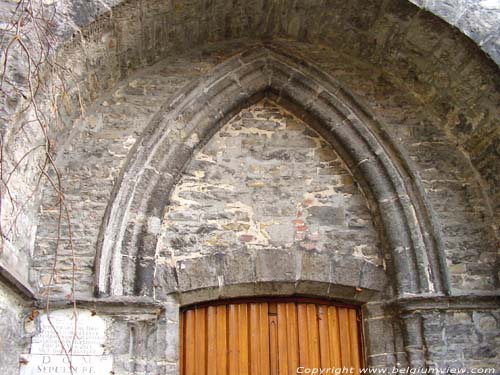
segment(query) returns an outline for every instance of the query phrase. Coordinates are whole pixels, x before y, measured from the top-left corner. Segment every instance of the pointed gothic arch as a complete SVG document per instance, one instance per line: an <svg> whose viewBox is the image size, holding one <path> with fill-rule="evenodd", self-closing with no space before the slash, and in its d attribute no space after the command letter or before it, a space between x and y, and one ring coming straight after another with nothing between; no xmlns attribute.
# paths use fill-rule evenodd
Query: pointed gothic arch
<svg viewBox="0 0 500 375"><path fill-rule="evenodd" d="M391 141L377 120L345 89L331 77L310 63L296 58L285 50L272 46L258 45L223 62L202 79L185 88L165 104L146 129L129 155L129 159L118 180L101 229L96 260L96 294L101 295L151 295L154 283L155 253L158 234L154 229L154 223L160 221L168 204L169 195L194 151L200 147L233 115L264 96L269 96L314 127L338 152L370 201L389 257L389 273L393 276L395 292L401 297L417 294L448 294L448 285L439 234L433 225L433 220L417 175L412 172L411 164Z"/></svg>

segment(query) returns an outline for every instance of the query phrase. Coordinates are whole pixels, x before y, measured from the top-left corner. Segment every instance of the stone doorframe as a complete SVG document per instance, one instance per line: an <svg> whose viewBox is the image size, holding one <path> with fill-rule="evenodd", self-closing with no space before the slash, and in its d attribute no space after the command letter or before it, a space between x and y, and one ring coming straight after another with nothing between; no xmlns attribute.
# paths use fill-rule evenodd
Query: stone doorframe
<svg viewBox="0 0 500 375"><path fill-rule="evenodd" d="M99 238L96 265L95 291L98 296L139 295L153 296L158 274L155 259L159 227L169 200L169 195L194 152L204 144L221 126L242 109L267 95L313 127L333 146L345 163L368 199L374 220L382 240L393 288L398 296L421 294L445 295L449 292L445 262L439 234L435 226L419 180L408 157L392 142L381 123L332 77L323 72L311 63L295 57L281 47L261 44L229 58L203 77L182 90L165 104L146 129L130 153L128 162L116 183L111 202L107 209ZM174 289L177 279L173 269L172 284ZM165 295L174 290L164 290Z"/></svg>
<svg viewBox="0 0 500 375"><path fill-rule="evenodd" d="M363 336L362 345L367 366L385 368L404 368L408 367L425 368L425 346L422 327L422 311L429 310L452 309L456 305L474 305L481 301L487 306L494 305L489 296L484 298L448 297L418 297L386 299L380 294L369 294L357 293L353 288L336 285L323 285L323 289L317 285L307 293L303 290L297 290L297 286L290 282L271 281L273 282L256 282L252 284L238 284L227 287L223 293L212 287L184 291L166 296L161 303L164 313L165 344L164 353L158 353L158 357L167 363L167 375L180 375L180 317L182 308L191 305L249 297L257 298L292 297L302 297L347 303L353 306L357 306L361 309Z"/></svg>

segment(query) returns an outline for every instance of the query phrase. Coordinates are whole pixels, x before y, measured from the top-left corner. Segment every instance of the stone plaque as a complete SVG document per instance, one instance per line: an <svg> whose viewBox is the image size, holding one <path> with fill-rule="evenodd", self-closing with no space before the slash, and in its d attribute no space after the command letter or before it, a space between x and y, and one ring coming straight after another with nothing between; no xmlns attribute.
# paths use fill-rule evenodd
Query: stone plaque
<svg viewBox="0 0 500 375"><path fill-rule="evenodd" d="M103 355L106 337L106 320L96 315L92 315L90 311L80 309L76 311L67 309L50 312L50 323L46 314L40 316L40 332L32 340L31 353L22 355L20 369L20 375L49 374L84 374L109 375L112 370L113 360L111 356Z"/></svg>
<svg viewBox="0 0 500 375"><path fill-rule="evenodd" d="M50 320L55 329L50 325L46 314L42 315L40 319L40 334L33 337L32 341L31 354L65 354L60 342L62 341L66 350L74 355L102 355L104 350L106 323L102 318L96 315L92 316L90 311L84 310L77 310L77 314L76 318L73 310L59 310L50 313Z"/></svg>

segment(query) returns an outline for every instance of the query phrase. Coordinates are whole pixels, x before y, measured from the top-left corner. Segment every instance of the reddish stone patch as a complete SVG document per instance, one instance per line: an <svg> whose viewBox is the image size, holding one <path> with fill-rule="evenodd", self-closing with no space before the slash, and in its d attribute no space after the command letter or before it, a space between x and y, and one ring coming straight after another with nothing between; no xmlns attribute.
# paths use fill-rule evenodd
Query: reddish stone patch
<svg viewBox="0 0 500 375"><path fill-rule="evenodd" d="M255 238L251 235L241 235L240 237L240 241L243 242L249 242L253 240Z"/></svg>

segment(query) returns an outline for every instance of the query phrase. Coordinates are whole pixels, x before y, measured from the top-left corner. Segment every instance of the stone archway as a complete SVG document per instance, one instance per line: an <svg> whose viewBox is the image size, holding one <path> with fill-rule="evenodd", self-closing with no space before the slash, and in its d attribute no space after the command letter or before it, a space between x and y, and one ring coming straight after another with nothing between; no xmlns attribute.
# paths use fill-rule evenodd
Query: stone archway
<svg viewBox="0 0 500 375"><path fill-rule="evenodd" d="M337 150L373 205L374 216L386 244L386 251L390 259L389 271L394 276L394 286L399 296L419 294L446 294L448 289L438 235L434 229L418 179L412 172L409 164L378 125L376 120L344 89L332 78L305 61L296 59L285 51L271 47L257 46L222 63L203 79L176 95L157 115L134 148L128 163L115 187L114 198L108 207L98 247L96 282L96 292L100 295L151 295L155 281L155 252L158 234L150 228L163 217L170 192L177 181L180 173L195 149L204 143L228 119L243 108L268 95L313 126Z"/></svg>

